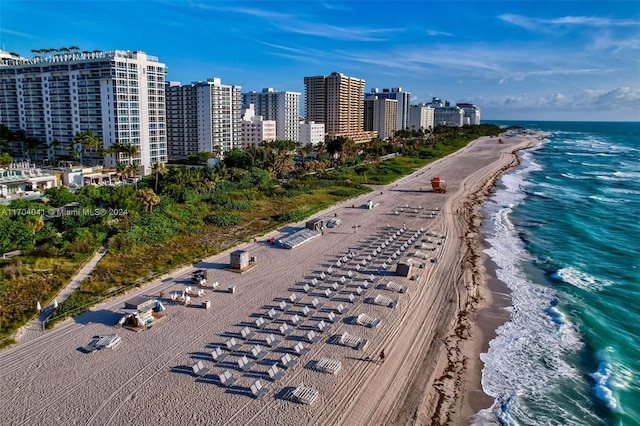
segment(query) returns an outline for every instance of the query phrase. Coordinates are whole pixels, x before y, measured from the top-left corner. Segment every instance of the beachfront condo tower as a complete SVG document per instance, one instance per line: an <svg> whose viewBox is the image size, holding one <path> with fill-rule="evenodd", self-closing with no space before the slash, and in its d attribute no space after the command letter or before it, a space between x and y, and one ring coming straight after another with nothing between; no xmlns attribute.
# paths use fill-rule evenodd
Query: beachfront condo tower
<svg viewBox="0 0 640 426"><path fill-rule="evenodd" d="M355 142L365 142L376 136L375 132L364 131L364 90L365 80L346 76L336 71L327 76L320 76L304 77L306 120L325 124L325 129L329 137L344 136L351 139Z"/></svg>
<svg viewBox="0 0 640 426"><path fill-rule="evenodd" d="M376 131L380 139L387 139L392 137L397 129L397 121L398 101L394 99L383 98L379 98L375 96L368 96L364 102L365 106L364 111L364 130L372 131Z"/></svg>
<svg viewBox="0 0 640 426"><path fill-rule="evenodd" d="M178 82L168 82L166 91L167 95L167 115L169 156L177 158L182 158L202 152L206 152L219 155L234 148L241 148L242 129L241 86L221 84L221 78L211 78L206 81L193 82L188 85L182 85Z"/></svg>
<svg viewBox="0 0 640 426"><path fill-rule="evenodd" d="M256 115L263 117L264 120L272 120L276 122L276 136L278 140L287 140L300 142L299 124L300 120L300 101L301 93L297 92L283 91L276 91L272 88L265 88L260 92L251 91L242 94L242 101L244 108L250 104L254 105Z"/></svg>
<svg viewBox="0 0 640 426"><path fill-rule="evenodd" d="M0 51L0 122L15 131L21 130L38 143L20 154L38 160L51 160L62 159L81 152L92 161L104 162L107 167L113 167L127 155L123 153L106 154L98 149L87 150L73 141L77 133L91 131L103 142L103 149L107 149L117 143L135 145L138 153L125 161L138 165L140 174L149 174L154 163L166 163L167 157L165 118L165 64L159 62L158 58L139 51L80 52L46 49L30 59Z"/></svg>
<svg viewBox="0 0 640 426"><path fill-rule="evenodd" d="M409 128L409 110L411 93L403 91L401 87L395 87L390 89L386 88L380 90L376 88L371 89L370 93L365 94L365 101L368 99L389 99L396 100L397 112L397 122L395 126L395 130L403 130Z"/></svg>

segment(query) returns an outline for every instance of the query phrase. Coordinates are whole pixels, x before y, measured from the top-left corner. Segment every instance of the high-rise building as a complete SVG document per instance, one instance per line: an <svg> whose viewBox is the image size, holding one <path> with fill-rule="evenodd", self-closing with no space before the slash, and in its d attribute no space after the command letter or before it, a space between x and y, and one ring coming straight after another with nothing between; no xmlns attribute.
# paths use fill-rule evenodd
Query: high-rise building
<svg viewBox="0 0 640 426"><path fill-rule="evenodd" d="M407 129L409 125L409 115L410 99L411 95L410 92L404 92L401 87L389 88L383 88L381 92L378 88L371 89L370 93L365 94L365 100L370 99L382 98L387 99L392 99L397 101L397 122L394 130L400 130Z"/></svg>
<svg viewBox="0 0 640 426"><path fill-rule="evenodd" d="M274 120L276 123L276 132L278 140L288 140L299 142L300 101L301 93L297 92L283 91L282 92L276 91L272 88L265 88L260 92L247 92L242 94L242 102L244 106L251 104L255 105L255 112L257 116L261 116L266 120Z"/></svg>
<svg viewBox="0 0 640 426"><path fill-rule="evenodd" d="M365 132L363 128L364 124L364 80L346 76L335 71L329 76L304 77L305 94L306 120L318 123L325 123L326 131L330 137L343 136L350 138L355 142L365 142L376 136L373 132Z"/></svg>
<svg viewBox="0 0 640 426"><path fill-rule="evenodd" d="M381 139L387 139L393 136L397 128L397 121L398 101L393 99L372 97L370 96L365 100L364 123L364 130L369 131L376 131L378 135Z"/></svg>
<svg viewBox="0 0 640 426"><path fill-rule="evenodd" d="M474 104L466 103L457 103L456 106L464 111L464 124L476 125L480 125L480 108Z"/></svg>
<svg viewBox="0 0 640 426"><path fill-rule="evenodd" d="M103 143L103 148L107 149L116 143L134 144L139 152L129 161L140 166L139 173L149 174L154 163L163 163L167 161L165 116L165 64L159 62L157 58L140 51L136 52L115 50L108 52L97 51L89 53L62 53L25 59L5 52L0 53L0 122L14 130L24 130L27 135L40 141L37 151L41 151L50 159L68 157L71 152L81 152L83 148L74 142L74 137L78 132L92 131ZM104 158L105 165L112 167L122 159L122 154L111 154ZM103 160L94 151L93 160Z"/></svg>
<svg viewBox="0 0 640 426"><path fill-rule="evenodd" d="M413 105L410 106L409 121L409 130L418 130L420 129L425 130L433 129L435 125L434 119L434 115L435 111L429 104L421 103L423 104Z"/></svg>
<svg viewBox="0 0 640 426"><path fill-rule="evenodd" d="M167 87L167 116L169 132L169 156L183 157L203 152L221 154L234 148L239 148L241 144L242 123L241 110L241 90L240 86L222 84L220 78L210 78L205 82L199 81L183 86L177 82L168 82Z"/></svg>
<svg viewBox="0 0 640 426"><path fill-rule="evenodd" d="M449 101L443 100L433 96L432 101L429 105L434 109L434 125L437 126L443 125L448 126L455 126L460 127L464 125L464 112L460 107L450 105Z"/></svg>
<svg viewBox="0 0 640 426"><path fill-rule="evenodd" d="M251 145L256 145L265 142L270 142L276 140L276 122L273 120L265 120L262 116L256 115L253 103L243 108L242 123L241 148L243 149Z"/></svg>

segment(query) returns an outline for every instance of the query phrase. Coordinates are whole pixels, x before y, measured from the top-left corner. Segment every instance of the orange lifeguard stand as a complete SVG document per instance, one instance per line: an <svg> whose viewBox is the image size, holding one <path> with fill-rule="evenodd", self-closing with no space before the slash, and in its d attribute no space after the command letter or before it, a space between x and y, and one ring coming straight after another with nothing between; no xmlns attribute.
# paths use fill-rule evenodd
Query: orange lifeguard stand
<svg viewBox="0 0 640 426"><path fill-rule="evenodd" d="M446 182L438 176L437 176L431 179L432 192L436 192L441 193L446 193Z"/></svg>

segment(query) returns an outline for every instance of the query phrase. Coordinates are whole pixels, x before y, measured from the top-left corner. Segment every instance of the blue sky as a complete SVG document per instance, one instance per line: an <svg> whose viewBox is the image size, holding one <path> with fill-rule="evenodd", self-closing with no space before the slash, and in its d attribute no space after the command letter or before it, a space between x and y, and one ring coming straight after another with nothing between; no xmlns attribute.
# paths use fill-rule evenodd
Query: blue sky
<svg viewBox="0 0 640 426"><path fill-rule="evenodd" d="M482 108L482 119L640 121L640 1L426 1L392 2L356 1L331 2L291 1L263 2L181 1L0 1L0 47L31 58L31 49L78 46L83 50L142 50L168 65L167 79L184 83L219 76L223 83L241 85L243 91L260 90L264 87L304 92L303 77L337 71L366 80L366 88L400 87L412 93L413 103L428 101L434 96L454 102L473 102Z"/></svg>

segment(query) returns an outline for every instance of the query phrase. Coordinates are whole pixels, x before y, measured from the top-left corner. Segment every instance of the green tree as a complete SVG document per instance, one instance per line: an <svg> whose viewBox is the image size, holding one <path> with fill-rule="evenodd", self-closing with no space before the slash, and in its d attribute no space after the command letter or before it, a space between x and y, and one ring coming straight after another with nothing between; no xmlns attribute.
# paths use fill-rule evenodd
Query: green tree
<svg viewBox="0 0 640 426"><path fill-rule="evenodd" d="M155 191L157 194L158 190L158 183L160 175L166 175L168 172L167 168L162 163L156 162L155 162L152 167L152 172L155 176Z"/></svg>
<svg viewBox="0 0 640 426"><path fill-rule="evenodd" d="M13 158L9 153L5 152L4 151L1 155L0 153L0 167L7 167L13 162Z"/></svg>
<svg viewBox="0 0 640 426"><path fill-rule="evenodd" d="M137 191L139 201L145 208L145 212L149 212L153 211L153 207L160 203L160 197L150 188L145 188Z"/></svg>

